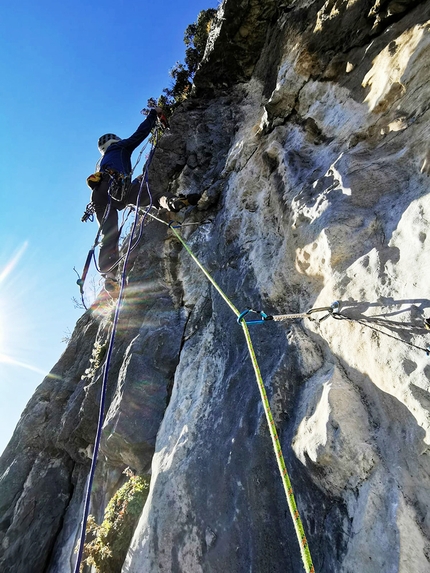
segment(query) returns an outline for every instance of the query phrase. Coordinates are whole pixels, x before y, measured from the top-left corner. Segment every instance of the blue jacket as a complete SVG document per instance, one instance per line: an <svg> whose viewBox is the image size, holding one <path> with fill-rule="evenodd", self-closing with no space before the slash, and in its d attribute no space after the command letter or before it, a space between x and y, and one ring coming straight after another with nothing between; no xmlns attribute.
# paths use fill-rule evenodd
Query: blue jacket
<svg viewBox="0 0 430 573"><path fill-rule="evenodd" d="M122 174L127 175L131 173L132 169L131 160L131 156L134 150L146 139L156 122L157 114L155 110L151 110L146 119L140 124L135 133L128 138L112 144L108 148L102 158L100 164L100 172L109 169L113 169Z"/></svg>

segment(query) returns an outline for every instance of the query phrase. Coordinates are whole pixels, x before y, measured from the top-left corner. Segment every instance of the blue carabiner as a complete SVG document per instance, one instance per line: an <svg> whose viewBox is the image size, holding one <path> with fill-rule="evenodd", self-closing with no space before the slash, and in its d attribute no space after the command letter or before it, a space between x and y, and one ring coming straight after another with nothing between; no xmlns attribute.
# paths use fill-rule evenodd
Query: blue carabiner
<svg viewBox="0 0 430 573"><path fill-rule="evenodd" d="M240 314L237 319L237 322L240 324L244 318L248 313L252 312L256 314L258 314L263 318L260 320L256 320L246 321L244 322L248 325L255 324L262 324L267 321L268 315L262 311L255 311L251 309L247 309Z"/></svg>

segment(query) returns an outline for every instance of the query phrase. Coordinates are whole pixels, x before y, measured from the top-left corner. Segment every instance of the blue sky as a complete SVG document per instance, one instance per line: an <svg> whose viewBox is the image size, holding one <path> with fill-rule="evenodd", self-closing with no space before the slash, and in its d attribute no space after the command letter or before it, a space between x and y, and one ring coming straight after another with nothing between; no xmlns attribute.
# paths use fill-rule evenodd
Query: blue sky
<svg viewBox="0 0 430 573"><path fill-rule="evenodd" d="M157 97L171 82L169 71L184 55L183 35L187 25L195 21L200 10L219 5L217 0L184 0L149 2L130 1L59 0L19 1L2 6L0 22L0 168L2 207L0 213L0 453L7 444L22 411L36 388L64 351L65 343L61 341L70 334L83 310L76 309L72 299L79 294L74 267L80 272L97 230L97 223L82 223L80 219L89 200L86 177L93 172L98 159L97 138L104 133L113 132L124 138L132 134L143 119L140 111L151 96Z"/></svg>

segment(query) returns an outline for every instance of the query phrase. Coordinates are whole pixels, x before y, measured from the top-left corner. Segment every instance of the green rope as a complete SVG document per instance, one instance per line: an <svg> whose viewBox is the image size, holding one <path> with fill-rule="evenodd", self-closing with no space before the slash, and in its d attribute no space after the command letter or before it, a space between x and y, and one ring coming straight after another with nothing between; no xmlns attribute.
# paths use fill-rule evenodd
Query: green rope
<svg viewBox="0 0 430 573"><path fill-rule="evenodd" d="M234 312L238 318L240 314L238 310L221 289L219 286L193 253L190 248L187 244L182 238L173 226L170 225L169 227L182 244L197 265L202 271L224 300L233 312Z"/></svg>
<svg viewBox="0 0 430 573"><path fill-rule="evenodd" d="M303 524L297 506L291 482L284 459L279 439L264 384L256 357L248 327L243 319L241 323L247 343L251 358L263 405L275 453L285 492L289 509L293 522L300 548L304 568L307 573L316 573L313 564Z"/></svg>
<svg viewBox="0 0 430 573"><path fill-rule="evenodd" d="M261 397L278 465L287 499L289 509L293 522L300 548L303 563L306 573L316 573L312 560L302 521L300 517L288 472L284 459L274 420L271 411L267 395L250 335L246 322L242 319L240 322L242 326L250 355ZM160 219L153 217L158 220L169 226L172 231L184 247L194 261L234 313L239 317L240 313L208 272L203 266L180 235L173 226Z"/></svg>

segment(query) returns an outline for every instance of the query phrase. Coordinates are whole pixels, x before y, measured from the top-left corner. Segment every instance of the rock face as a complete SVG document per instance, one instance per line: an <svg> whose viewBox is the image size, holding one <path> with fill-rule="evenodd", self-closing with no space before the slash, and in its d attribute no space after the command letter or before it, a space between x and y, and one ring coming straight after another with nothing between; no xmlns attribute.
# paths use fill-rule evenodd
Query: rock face
<svg viewBox="0 0 430 573"><path fill-rule="evenodd" d="M428 282L430 199L429 101L430 3L411 1L275 2L271 0L225 0L221 5L191 97L172 117L171 131L162 137L149 173L153 190L169 187L174 193L204 193L197 207L179 216L184 224L179 230L197 257L240 311L251 307L276 316L340 303L340 314L319 312L308 318L253 325L251 333L317 573L427 573L430 569L430 362L426 352L430 339L425 320L430 317ZM130 268L109 375L108 403L91 510L99 519L110 497L122 483L124 467L151 473L151 490L121 572L210 573L272 573L304 571L245 340L234 314L167 227L152 219L147 222ZM0 570L5 573L65 573L72 572L85 483L96 426L102 366L112 324L112 308L89 310L79 321L64 355L31 399L0 462Z"/></svg>

